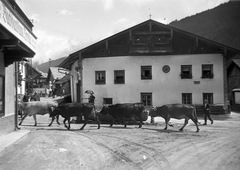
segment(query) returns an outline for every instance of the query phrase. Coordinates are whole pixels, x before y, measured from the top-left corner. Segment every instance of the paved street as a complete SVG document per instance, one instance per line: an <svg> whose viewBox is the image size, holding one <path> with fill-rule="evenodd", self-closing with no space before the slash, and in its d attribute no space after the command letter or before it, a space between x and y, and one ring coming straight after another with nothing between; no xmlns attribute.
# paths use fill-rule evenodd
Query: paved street
<svg viewBox="0 0 240 170"><path fill-rule="evenodd" d="M19 141L5 150L0 154L0 169L12 169L14 170L19 169L19 170L28 169L79 169L80 166L83 169L89 168L92 169L95 161L105 160L104 150L101 150L96 147L95 149L94 144L88 139L81 135L81 133L88 133L89 130L80 132L79 129L68 131L63 127L63 124L59 126L55 122L52 127L48 127L48 123L50 122L48 115L44 116L37 116L38 123L38 127L34 127L32 117L27 117L23 124L22 129L27 129L31 131L31 133L24 137ZM94 124L91 128L91 132L97 130ZM81 125L72 125L73 129Z"/></svg>
<svg viewBox="0 0 240 170"><path fill-rule="evenodd" d="M41 116L37 116L38 124L37 128L33 126L34 122L32 117L27 117L20 129L25 130L30 130L30 133L0 153L0 169L7 170L37 170L48 169L52 170L59 169L68 170L77 169L134 169L228 169L240 169L240 144L240 115L235 113L229 118L215 118L213 125L204 126L200 126L200 132L196 134L196 128L191 120L186 127L183 133L177 130L181 127L184 120L176 120L172 119L173 127L169 127L168 131L162 130L164 127L164 120L158 117L156 125L143 125L142 129L137 128L137 125L131 125L124 129L122 125L115 125L111 128L107 125L102 125L101 129L97 129L97 125L93 124L88 124L83 131L79 130L82 124L72 124L70 132L63 127L62 120L60 125L53 123L52 127L48 127L50 120L49 115Z"/></svg>

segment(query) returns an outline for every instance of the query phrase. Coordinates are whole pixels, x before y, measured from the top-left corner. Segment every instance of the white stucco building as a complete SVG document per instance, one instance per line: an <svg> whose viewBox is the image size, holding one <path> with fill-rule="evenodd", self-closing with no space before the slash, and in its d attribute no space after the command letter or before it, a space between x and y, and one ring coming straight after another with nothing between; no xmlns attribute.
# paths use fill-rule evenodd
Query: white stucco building
<svg viewBox="0 0 240 170"><path fill-rule="evenodd" d="M226 64L229 59L239 51L172 27L157 22L153 20L149 20L121 32L69 55L69 56L60 66L71 70L71 81L72 97L73 101L83 102L87 102L88 94L83 93L87 90L93 90L96 98L96 105L100 107L104 104L126 103L133 102L142 102L147 106L160 106L164 104L181 103L201 105L204 99L208 99L211 104L226 104L228 99L227 84L227 78Z"/></svg>
<svg viewBox="0 0 240 170"><path fill-rule="evenodd" d="M106 102L105 99L112 100L112 103L137 102L143 101L143 98L149 96L150 104L155 106L159 106L170 103L182 103L184 99L192 104L201 104L203 101L203 95L208 94L211 99L212 103L224 103L224 92L223 69L223 56L220 54L208 55L210 54L200 54L196 55L178 55L164 56L166 55L158 56L133 56L135 57L128 56L114 57L92 58L87 58L83 60L83 91L90 89L94 91L96 95L96 104L101 105ZM191 66L192 78L186 79L181 78L181 67L186 65ZM214 77L212 78L202 78L202 66L212 66ZM141 74L144 67L149 68L150 70L150 78L144 79ZM96 78L98 72L105 74L105 82L98 84ZM122 71L123 74L119 76L122 82L116 82L116 71ZM163 71L166 66L170 68L169 72ZM191 99L185 99L188 95Z"/></svg>

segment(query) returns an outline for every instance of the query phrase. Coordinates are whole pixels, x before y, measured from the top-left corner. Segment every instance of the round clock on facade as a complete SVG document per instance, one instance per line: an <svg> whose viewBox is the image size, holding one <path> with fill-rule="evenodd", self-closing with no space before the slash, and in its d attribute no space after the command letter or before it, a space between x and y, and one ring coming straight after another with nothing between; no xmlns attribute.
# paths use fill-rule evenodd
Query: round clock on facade
<svg viewBox="0 0 240 170"><path fill-rule="evenodd" d="M168 65L164 65L162 69L164 73L168 73L170 71L170 67Z"/></svg>

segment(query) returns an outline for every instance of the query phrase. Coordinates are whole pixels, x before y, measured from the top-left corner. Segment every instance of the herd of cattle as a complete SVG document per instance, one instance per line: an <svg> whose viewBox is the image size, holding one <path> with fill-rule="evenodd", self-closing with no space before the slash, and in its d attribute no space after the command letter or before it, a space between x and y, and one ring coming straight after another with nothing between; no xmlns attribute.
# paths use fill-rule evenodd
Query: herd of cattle
<svg viewBox="0 0 240 170"><path fill-rule="evenodd" d="M147 120L147 116L156 117L160 117L164 118L166 124L165 129L166 131L170 118L181 119L185 119L184 125L180 129L181 132L188 123L188 120L191 119L196 126L198 132L199 132L198 121L195 107L191 105L178 104L174 104L164 105L160 107L154 107L147 112L143 104L144 103L130 103L116 104L104 106L98 114L96 113L94 105L86 103L87 104L79 103L71 103L59 104L56 102L52 102L35 101L31 102L19 102L19 111L23 112L24 115L19 124L20 126L24 119L28 116L33 116L35 122L35 126L37 126L36 115L41 115L50 114L52 120L49 126L51 126L56 116L57 122L59 124L58 120L60 114L64 119L64 124L67 129L70 129L70 117L84 117L84 123L81 129L82 131L90 119L94 119L98 124L98 130L100 127L100 123L98 115L107 115L112 117L110 125L111 126L117 122L124 124L125 128L127 120L137 120L140 122L139 127L141 129L143 121ZM68 126L66 123L67 120Z"/></svg>

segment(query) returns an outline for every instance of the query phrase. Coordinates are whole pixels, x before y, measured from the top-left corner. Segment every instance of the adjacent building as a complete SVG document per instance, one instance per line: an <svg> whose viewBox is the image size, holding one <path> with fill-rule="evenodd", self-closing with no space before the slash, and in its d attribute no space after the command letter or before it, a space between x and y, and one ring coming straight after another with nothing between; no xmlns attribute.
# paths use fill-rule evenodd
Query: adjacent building
<svg viewBox="0 0 240 170"><path fill-rule="evenodd" d="M71 94L70 93L70 89L71 91L70 86L70 76L71 75L67 74L66 75L59 80L58 80L54 83L55 85L56 91L56 95L59 96L63 96Z"/></svg>
<svg viewBox="0 0 240 170"><path fill-rule="evenodd" d="M18 78L18 73L19 66L18 62L25 61L25 58L31 58L35 55L36 47L36 37L33 33L32 29L33 25L15 1L16 0L0 0L0 63L0 127L0 135L13 131L17 126L17 100Z"/></svg>
<svg viewBox="0 0 240 170"><path fill-rule="evenodd" d="M68 87L67 88L65 84L68 82L69 83L69 76L66 76L66 75L69 71L65 69L58 67L50 67L48 72L47 81L49 85L49 92L50 96L60 95L64 95L62 94L65 93L65 89L69 88L69 84ZM62 85L64 85L64 87L62 90ZM64 92L62 91L64 88ZM69 90L67 90L68 92L69 94Z"/></svg>
<svg viewBox="0 0 240 170"><path fill-rule="evenodd" d="M87 102L85 98L89 97L84 92L87 90L93 90L96 97L96 105L100 107L105 104L109 104L135 102L142 102L147 106L160 106L164 104L178 103L202 105L205 98L213 105L227 105L228 101L227 62L240 52L239 50L232 48L184 31L155 21L150 19L146 21L114 35L69 55L59 66L70 70L71 77L72 101Z"/></svg>
<svg viewBox="0 0 240 170"><path fill-rule="evenodd" d="M228 73L229 97L231 105L233 110L240 111L240 59L232 59L232 61L229 66L228 69Z"/></svg>

